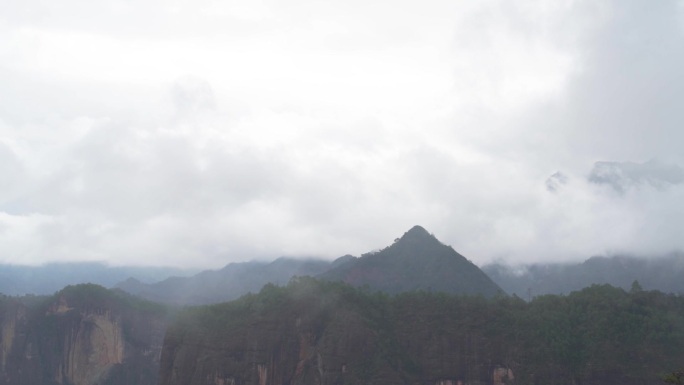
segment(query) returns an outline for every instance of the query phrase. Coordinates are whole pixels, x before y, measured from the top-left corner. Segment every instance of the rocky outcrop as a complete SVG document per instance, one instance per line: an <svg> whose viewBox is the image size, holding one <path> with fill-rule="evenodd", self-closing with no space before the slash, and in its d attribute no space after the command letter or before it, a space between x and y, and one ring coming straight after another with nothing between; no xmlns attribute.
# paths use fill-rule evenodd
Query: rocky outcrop
<svg viewBox="0 0 684 385"><path fill-rule="evenodd" d="M54 376L59 383L72 383L76 385L84 385L96 383L103 379L115 365L124 364L124 350L125 344L120 316L113 315L108 309L97 313L87 312L79 314L80 318L64 336L63 351L63 361L56 369Z"/></svg>
<svg viewBox="0 0 684 385"><path fill-rule="evenodd" d="M493 370L492 381L493 385L500 385L511 384L514 380L514 376L512 370L509 368L502 367L498 367Z"/></svg>
<svg viewBox="0 0 684 385"><path fill-rule="evenodd" d="M167 322L167 310L156 304L147 303L92 285L81 285L67 288L52 297L25 299L6 299L0 303L0 384L5 385L61 384L66 385L117 384L156 384L162 344Z"/></svg>
<svg viewBox="0 0 684 385"><path fill-rule="evenodd" d="M5 374L9 363L11 364L11 353L15 344L17 333L17 325L22 330L22 324L26 322L26 312L24 307L19 304L7 299L0 300L0 384L6 376Z"/></svg>

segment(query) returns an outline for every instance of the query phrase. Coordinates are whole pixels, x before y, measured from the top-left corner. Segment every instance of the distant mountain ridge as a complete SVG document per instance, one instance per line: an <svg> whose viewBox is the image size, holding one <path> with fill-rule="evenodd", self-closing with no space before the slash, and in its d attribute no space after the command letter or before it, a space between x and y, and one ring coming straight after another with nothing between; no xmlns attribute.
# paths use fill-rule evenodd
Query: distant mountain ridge
<svg viewBox="0 0 684 385"><path fill-rule="evenodd" d="M492 264L482 267L483 271L508 293L513 294L525 299L530 299L535 296L549 294L567 294L573 291L580 290L593 284L608 284L628 290L635 280L646 290L657 290L667 293L684 294L684 253L673 253L659 258L639 258L631 256L598 256L592 257L581 263L539 263L512 267L500 264Z"/></svg>
<svg viewBox="0 0 684 385"><path fill-rule="evenodd" d="M293 276L309 276L324 280L345 282L357 286L367 286L371 289L391 293L419 290L474 295L493 296L504 292L476 266L450 247L443 244L421 227L416 225L393 244L378 252L373 252L357 257L346 255L332 262L320 260L301 260L283 257L269 263L263 262L232 263L219 270L202 272L192 277L175 277L153 284L144 284L135 280L128 280L117 284L117 288L150 300L173 304L207 304L229 301L248 293L257 293L266 283L285 285Z"/></svg>
<svg viewBox="0 0 684 385"><path fill-rule="evenodd" d="M320 260L305 260L281 257L271 262L250 262L232 263L219 270L207 270L190 277L174 277L152 284L146 284L130 279L116 284L117 288L149 300L170 304L184 305L189 304L206 304L230 301L250 292L256 293L265 285L269 283L284 285L294 276L315 276L328 269L332 262Z"/></svg>
<svg viewBox="0 0 684 385"><path fill-rule="evenodd" d="M165 267L112 266L99 262L61 262L35 266L0 264L0 293L13 296L30 294L37 295L52 295L66 286L84 283L92 283L107 287L111 287L130 277L135 277L136 280L147 283L157 282L172 276L187 276L198 273L197 269L184 269Z"/></svg>
<svg viewBox="0 0 684 385"><path fill-rule="evenodd" d="M487 265L480 269L450 247L442 243L421 226L414 226L392 244L380 250L364 254L360 257L346 255L333 261L280 258L272 262L255 262L231 263L222 269L205 271L191 277L174 277L150 284L131 279L117 284L118 288L150 300L173 304L206 304L228 301L249 293L257 293L267 282L284 286L293 276L311 276L323 280L340 281L356 286L366 286L371 289L391 293L416 290L489 296L505 293L527 299L546 294L567 294L595 284L608 284L628 290L636 279L645 290L658 290L669 293L684 293L684 253L674 253L667 257L650 259L621 256L609 257L593 257L582 263L572 264L551 263L526 265L515 267L498 264Z"/></svg>

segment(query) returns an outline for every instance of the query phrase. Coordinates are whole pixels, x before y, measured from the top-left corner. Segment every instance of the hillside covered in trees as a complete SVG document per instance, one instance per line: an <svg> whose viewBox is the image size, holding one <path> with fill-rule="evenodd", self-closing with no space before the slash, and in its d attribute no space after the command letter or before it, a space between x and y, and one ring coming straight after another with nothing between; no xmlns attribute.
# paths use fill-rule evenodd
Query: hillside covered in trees
<svg viewBox="0 0 684 385"><path fill-rule="evenodd" d="M192 308L181 314L167 332L161 359L160 383L189 385L211 383L234 384L458 384L501 384L514 381L519 384L603 384L660 384L662 375L682 366L684 357L684 297L643 290L637 284L629 291L605 285L593 286L566 296L541 296L528 303L516 297L501 296L489 299L477 296L455 296L419 291L390 296L341 284L299 277L284 288L268 285L257 295L249 295L230 303Z"/></svg>

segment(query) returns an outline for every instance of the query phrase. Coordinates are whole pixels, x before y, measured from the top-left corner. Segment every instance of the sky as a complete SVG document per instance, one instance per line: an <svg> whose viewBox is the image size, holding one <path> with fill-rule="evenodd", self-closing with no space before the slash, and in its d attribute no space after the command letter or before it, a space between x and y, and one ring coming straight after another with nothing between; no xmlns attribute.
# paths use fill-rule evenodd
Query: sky
<svg viewBox="0 0 684 385"><path fill-rule="evenodd" d="M39 264L51 261L103 261L113 265L160 265L215 269L231 262L274 259L281 256L332 258L380 249L418 224L477 264L583 260L595 255L627 254L654 257L684 248L684 70L684 1L599 0L512 1L258 0L63 0L0 0L0 193L0 263Z"/></svg>

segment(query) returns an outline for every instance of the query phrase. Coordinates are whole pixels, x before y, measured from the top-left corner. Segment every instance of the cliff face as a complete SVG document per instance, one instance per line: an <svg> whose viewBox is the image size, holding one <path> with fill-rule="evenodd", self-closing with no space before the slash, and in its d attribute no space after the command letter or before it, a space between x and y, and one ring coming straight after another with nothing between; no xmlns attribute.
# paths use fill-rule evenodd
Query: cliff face
<svg viewBox="0 0 684 385"><path fill-rule="evenodd" d="M78 385L103 384L154 384L157 380L157 371L163 338L167 321L165 310L155 305L146 305L130 298L120 297L94 284L67 288L56 295L27 303L18 299L6 299L0 303L0 384L7 385L59 384Z"/></svg>
<svg viewBox="0 0 684 385"><path fill-rule="evenodd" d="M21 330L26 320L25 308L17 303L5 300L1 302L0 315L0 383L3 383L3 377L6 377L5 373L8 367L8 362L11 364L10 356L15 342L15 336L17 336L17 324Z"/></svg>
<svg viewBox="0 0 684 385"><path fill-rule="evenodd" d="M125 342L123 336L122 320L120 315L112 313L110 309L87 310L83 312L77 312L64 298L60 296L58 304L49 310L46 315L56 320L63 325L66 332L63 336L61 361L54 371L53 377L60 383L72 383L76 385L85 385L100 382L114 366L123 364ZM74 314L68 314L73 310Z"/></svg>
<svg viewBox="0 0 684 385"><path fill-rule="evenodd" d="M325 331L316 331L311 323L320 322L320 318L298 317L294 315L278 320L263 320L241 327L233 334L220 339L201 337L193 333L184 335L181 330L167 335L165 351L162 360L164 367L160 384L201 384L230 385L251 384L259 385L280 384L329 384L338 383L347 375L353 377L350 368L362 367L364 356L355 353L361 352L372 354L377 348L377 334L354 315L340 312L331 320ZM337 341L338 334L345 336Z"/></svg>

